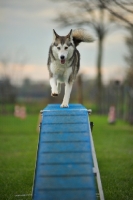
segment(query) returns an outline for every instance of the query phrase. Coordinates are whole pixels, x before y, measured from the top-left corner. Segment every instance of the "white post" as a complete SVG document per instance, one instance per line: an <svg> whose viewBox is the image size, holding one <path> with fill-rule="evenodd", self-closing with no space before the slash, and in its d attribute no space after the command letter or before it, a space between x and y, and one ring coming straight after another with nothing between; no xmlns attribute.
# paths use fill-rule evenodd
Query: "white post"
<svg viewBox="0 0 133 200"><path fill-rule="evenodd" d="M95 171L94 169L95 172L94 172L96 175L97 183L99 192L100 200L104 200L104 195L101 181L100 174L98 166L98 162L97 161L95 149L93 140L92 135L91 129L90 128L90 132L91 146L92 154Z"/></svg>

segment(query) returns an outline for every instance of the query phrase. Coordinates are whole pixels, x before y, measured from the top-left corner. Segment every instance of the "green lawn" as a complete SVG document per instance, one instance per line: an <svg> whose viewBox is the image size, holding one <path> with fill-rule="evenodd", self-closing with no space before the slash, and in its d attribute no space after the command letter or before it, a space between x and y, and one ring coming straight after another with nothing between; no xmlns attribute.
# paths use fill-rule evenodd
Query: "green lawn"
<svg viewBox="0 0 133 200"><path fill-rule="evenodd" d="M30 197L18 197L14 195L27 194L31 194L32 187L33 183L33 177L36 155L36 151L38 139L37 126L38 116L36 115L32 115L34 116L28 116L26 120L21 120L16 118L12 116L8 116L0 117L0 142L1 140L0 149L0 199L2 200L6 200L25 199L27 200L32 198Z"/></svg>
<svg viewBox="0 0 133 200"><path fill-rule="evenodd" d="M17 196L15 195L27 194L31 194L32 190L34 171L35 162L36 158L36 151L38 140L37 126L38 116L36 115L29 115L26 120L21 120L16 118L12 116L1 116L0 119L0 186L0 200L28 200L32 198L29 196L24 197L22 196ZM105 197L106 200L133 200L133 127L129 125L122 121L118 121L115 125L107 125L107 117L102 116L98 116L92 115L89 119L94 122L93 136L101 175Z"/></svg>
<svg viewBox="0 0 133 200"><path fill-rule="evenodd" d="M98 163L100 170L103 187L104 191L105 199L108 200L133 200L133 127L122 121L116 121L118 122L114 125L109 125L107 122L107 117L93 116L93 114L90 118L90 120L94 122L93 137L95 145L95 147L97 155Z"/></svg>

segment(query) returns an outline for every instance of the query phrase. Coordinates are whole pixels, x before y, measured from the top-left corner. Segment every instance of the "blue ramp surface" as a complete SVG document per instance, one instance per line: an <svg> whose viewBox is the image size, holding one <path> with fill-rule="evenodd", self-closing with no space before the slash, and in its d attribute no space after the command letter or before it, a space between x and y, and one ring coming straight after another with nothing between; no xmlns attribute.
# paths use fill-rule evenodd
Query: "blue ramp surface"
<svg viewBox="0 0 133 200"><path fill-rule="evenodd" d="M70 104L68 108L60 108L60 104L49 104L43 111L43 115L41 127L39 140L37 157L35 174L33 190L33 200L95 200L96 198L95 178L93 172L93 164L91 148L90 135L90 129L88 121L88 112L86 108L79 104Z"/></svg>

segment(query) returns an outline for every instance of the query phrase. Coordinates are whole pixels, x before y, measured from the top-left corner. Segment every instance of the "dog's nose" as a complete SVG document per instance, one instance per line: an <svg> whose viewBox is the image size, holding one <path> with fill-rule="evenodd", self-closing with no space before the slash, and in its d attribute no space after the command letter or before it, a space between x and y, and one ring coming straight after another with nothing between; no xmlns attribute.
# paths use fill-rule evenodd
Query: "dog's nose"
<svg viewBox="0 0 133 200"><path fill-rule="evenodd" d="M60 57L61 60L64 60L65 58L64 54L63 56L62 54Z"/></svg>

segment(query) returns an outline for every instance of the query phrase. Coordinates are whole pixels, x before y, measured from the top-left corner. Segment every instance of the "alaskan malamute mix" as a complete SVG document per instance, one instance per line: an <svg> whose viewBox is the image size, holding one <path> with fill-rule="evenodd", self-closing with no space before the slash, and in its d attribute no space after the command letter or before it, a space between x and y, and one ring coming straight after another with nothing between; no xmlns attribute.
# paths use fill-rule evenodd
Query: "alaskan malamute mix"
<svg viewBox="0 0 133 200"><path fill-rule="evenodd" d="M69 101L70 95L72 88L73 83L79 70L80 64L80 56L79 52L76 48L79 43L82 42L91 42L95 41L93 39L86 30L82 29L77 29L75 30L71 30L69 34L65 36L59 36L53 29L53 42L50 47L49 51L48 64L47 62L50 77L51 93L52 97L58 96L61 90L61 83L65 83L65 92L63 100L61 107L68 107L69 105Z"/></svg>

